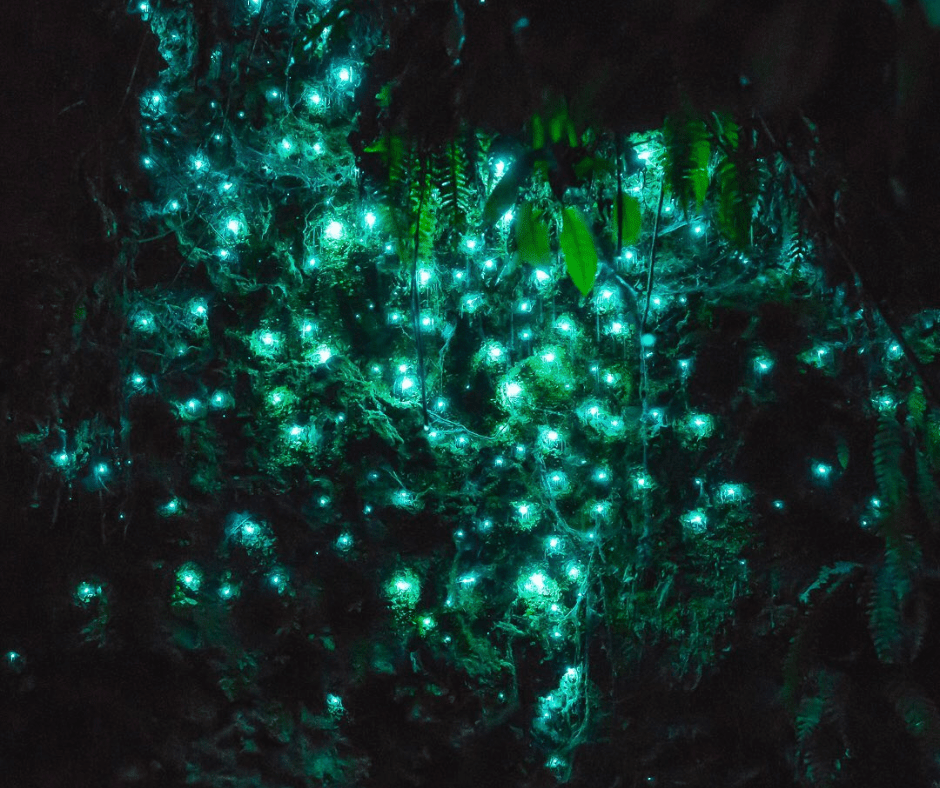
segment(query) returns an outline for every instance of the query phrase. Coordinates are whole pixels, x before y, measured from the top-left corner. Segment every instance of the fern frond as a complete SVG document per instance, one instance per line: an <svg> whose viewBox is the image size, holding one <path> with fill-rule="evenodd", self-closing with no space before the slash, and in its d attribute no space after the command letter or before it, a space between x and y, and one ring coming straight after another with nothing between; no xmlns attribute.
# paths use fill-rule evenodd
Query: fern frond
<svg viewBox="0 0 940 788"><path fill-rule="evenodd" d="M924 419L927 409L927 400L924 391L920 385L916 385L911 392L908 397L907 403L912 423L918 428L923 428L924 424Z"/></svg>
<svg viewBox="0 0 940 788"><path fill-rule="evenodd" d="M887 694L900 718L904 721L906 729L919 743L926 757L932 761L940 754L940 713L935 702L925 694L924 689L907 679L895 679L888 685Z"/></svg>
<svg viewBox="0 0 940 788"><path fill-rule="evenodd" d="M940 471L940 420L933 412L927 419L925 430L925 447L927 457L933 470Z"/></svg>
<svg viewBox="0 0 940 788"><path fill-rule="evenodd" d="M718 224L724 235L739 249L744 249L750 244L751 226L755 196L752 192L752 174L749 170L745 157L740 156L733 158L728 156L717 166L716 179L718 183Z"/></svg>
<svg viewBox="0 0 940 788"><path fill-rule="evenodd" d="M705 197L709 179L708 166L711 153L710 137L705 123L698 118L672 117L666 120L663 132L665 155L664 163L666 180L670 193L686 209L691 202L700 207Z"/></svg>
<svg viewBox="0 0 940 788"><path fill-rule="evenodd" d="M940 488L935 479L928 460L924 453L919 450L915 454L916 492L921 508L933 529L940 527Z"/></svg>
<svg viewBox="0 0 940 788"><path fill-rule="evenodd" d="M433 178L429 168L422 168L416 183L411 191L411 210L412 222L409 229L412 244L410 250L420 260L427 260L430 256L432 251L436 226L436 207L432 192L433 184Z"/></svg>
<svg viewBox="0 0 940 788"><path fill-rule="evenodd" d="M895 418L885 415L880 418L874 441L873 454L874 469L878 492L885 510L889 514L898 511L907 495L907 486L901 467L903 447L900 425Z"/></svg>
<svg viewBox="0 0 940 788"><path fill-rule="evenodd" d="M458 235L466 231L472 201L472 192L469 185L466 156L456 142L451 142L444 153L440 156L437 165L438 174L437 179L441 197L441 206L443 218Z"/></svg>
<svg viewBox="0 0 940 788"><path fill-rule="evenodd" d="M886 664L895 664L912 661L920 651L927 628L927 608L921 594L915 594L917 577L920 573L922 562L922 552L916 541L908 534L891 534L887 540L884 560L874 574L869 602L869 628L879 659Z"/></svg>
<svg viewBox="0 0 940 788"><path fill-rule="evenodd" d="M818 727L822 721L825 705L823 697L808 697L801 700L796 716L795 724L798 743L802 745Z"/></svg>
<svg viewBox="0 0 940 788"><path fill-rule="evenodd" d="M846 711L842 677L827 670L821 670L816 677L818 694L802 699L795 717L798 753L805 775L810 784L820 786L829 785L836 777L839 769L838 762L845 748Z"/></svg>
<svg viewBox="0 0 940 788"><path fill-rule="evenodd" d="M835 590L858 569L862 568L861 564L843 561L830 566L823 567L814 582L802 592L799 598L802 603L809 604L814 591L825 589L827 593L831 593Z"/></svg>

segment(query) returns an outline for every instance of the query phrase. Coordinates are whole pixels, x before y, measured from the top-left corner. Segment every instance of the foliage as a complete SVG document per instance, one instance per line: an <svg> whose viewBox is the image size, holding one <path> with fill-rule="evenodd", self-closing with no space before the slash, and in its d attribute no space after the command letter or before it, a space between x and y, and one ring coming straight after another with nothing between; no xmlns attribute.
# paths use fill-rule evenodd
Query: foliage
<svg viewBox="0 0 940 788"><path fill-rule="evenodd" d="M64 387L50 412L16 397L16 478L35 491L29 530L15 521L12 539L31 548L42 579L12 560L6 673L14 732L42 732L75 778L99 784L407 785L686 784L922 784L937 779L935 576L940 432L927 380L909 350L932 357L935 314L897 323L819 268L830 242L805 216L820 205L793 158L822 151L818 138L794 149L770 144L772 118L666 97L649 110L621 58L669 50L656 20L617 20L544 4L525 17L537 42L566 40L581 55L615 40L617 47L564 73L529 59L528 87L492 77L527 48L525 26L506 3L267 3L139 5L168 65L137 97L141 152L120 258L128 281L95 286L60 310L58 353L100 359L80 398ZM66 727L89 732L107 763L64 746ZM62 721L40 716L59 695L68 701ZM103 232L114 233L111 208L100 205ZM56 782L36 766L25 782ZM485 85L499 111L480 108ZM600 38L586 49L579 41L586 28ZM17 765L30 756L12 741Z"/></svg>

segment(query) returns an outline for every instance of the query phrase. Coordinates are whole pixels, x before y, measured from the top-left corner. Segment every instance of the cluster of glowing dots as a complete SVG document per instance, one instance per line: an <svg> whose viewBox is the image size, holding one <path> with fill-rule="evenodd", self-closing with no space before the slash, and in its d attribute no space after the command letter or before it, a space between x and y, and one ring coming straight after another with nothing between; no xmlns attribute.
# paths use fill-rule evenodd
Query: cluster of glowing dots
<svg viewBox="0 0 940 788"><path fill-rule="evenodd" d="M738 503L744 500L745 490L742 485L733 483L726 483L721 485L718 491L718 498L721 503Z"/></svg>
<svg viewBox="0 0 940 788"><path fill-rule="evenodd" d="M101 587L92 584L88 582L82 582L75 591L75 596L79 604L86 605L96 598L101 592Z"/></svg>
<svg viewBox="0 0 940 788"><path fill-rule="evenodd" d="M417 578L414 574L409 572L400 574L392 578L388 585L387 590L394 604L409 607L413 607L417 602L420 596L420 584Z"/></svg>
<svg viewBox="0 0 940 788"><path fill-rule="evenodd" d="M194 567L190 565L185 565L178 570L177 575L177 580L181 587L188 591L195 593L200 589L202 582L202 577L200 572Z"/></svg>

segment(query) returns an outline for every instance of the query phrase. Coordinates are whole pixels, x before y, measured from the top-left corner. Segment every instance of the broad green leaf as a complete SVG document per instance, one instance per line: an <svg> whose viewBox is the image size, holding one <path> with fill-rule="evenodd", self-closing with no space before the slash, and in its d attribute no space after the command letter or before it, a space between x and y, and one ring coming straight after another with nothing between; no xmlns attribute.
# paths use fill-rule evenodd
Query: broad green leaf
<svg viewBox="0 0 940 788"><path fill-rule="evenodd" d="M618 225L621 229L621 241L624 246L634 243L639 237L641 229L641 210L639 201L631 195L621 194L614 201L612 233L614 243L617 243Z"/></svg>
<svg viewBox="0 0 940 788"><path fill-rule="evenodd" d="M546 141L544 124L541 117L537 114L533 116L532 121L533 150L540 150L545 147L545 143Z"/></svg>
<svg viewBox="0 0 940 788"><path fill-rule="evenodd" d="M592 234L580 212L574 208L569 207L564 209L563 224L559 239L561 248L569 275L580 292L586 296L593 287L597 272L598 257Z"/></svg>
<svg viewBox="0 0 940 788"><path fill-rule="evenodd" d="M515 226L515 235L520 258L525 262L535 266L544 265L550 261L549 233L547 225L541 218L541 212L534 211L530 203L526 202L520 206Z"/></svg>
<svg viewBox="0 0 940 788"><path fill-rule="evenodd" d="M850 449L847 441L843 438L839 438L837 445L837 455L840 466L843 470L847 469L850 458Z"/></svg>
<svg viewBox="0 0 940 788"><path fill-rule="evenodd" d="M521 187L531 172L531 157L524 157L513 164L498 182L489 196L484 207L483 216L483 221L489 224L494 223L504 216L514 205Z"/></svg>

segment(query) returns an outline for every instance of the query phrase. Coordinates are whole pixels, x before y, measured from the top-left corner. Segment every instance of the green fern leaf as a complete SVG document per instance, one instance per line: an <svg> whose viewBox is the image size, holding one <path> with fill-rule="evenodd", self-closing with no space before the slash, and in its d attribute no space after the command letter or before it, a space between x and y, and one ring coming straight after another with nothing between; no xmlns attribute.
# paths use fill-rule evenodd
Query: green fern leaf
<svg viewBox="0 0 940 788"><path fill-rule="evenodd" d="M453 230L458 234L466 231L471 201L471 192L468 184L466 160L465 154L456 143L451 142L439 163L439 184L442 212Z"/></svg>
<svg viewBox="0 0 940 788"><path fill-rule="evenodd" d="M802 698L796 717L796 726L797 738L801 743L807 741L810 736L819 726L822 720L825 707L824 699L820 697Z"/></svg>
<svg viewBox="0 0 940 788"><path fill-rule="evenodd" d="M908 397L908 408L913 424L919 428L923 428L925 416L927 408L927 400L922 388L918 385L913 389Z"/></svg>
<svg viewBox="0 0 940 788"><path fill-rule="evenodd" d="M801 593L799 599L804 604L809 604L814 591L826 589L829 594L863 565L853 562L838 562L832 566L822 567L815 581Z"/></svg>
<svg viewBox="0 0 940 788"><path fill-rule="evenodd" d="M699 209L705 198L709 180L708 168L711 152L711 147L706 126L700 119L679 117L667 118L664 126L665 160L665 172L667 184L671 193L684 208L692 202Z"/></svg>
<svg viewBox="0 0 940 788"><path fill-rule="evenodd" d="M926 695L923 689L910 680L894 679L888 686L887 693L896 711L910 734L922 744L929 758L935 756L940 748L940 714L934 701Z"/></svg>
<svg viewBox="0 0 940 788"><path fill-rule="evenodd" d="M750 244L750 235L753 206L753 199L749 192L745 170L746 166L743 161L737 163L727 157L718 167L716 172L718 184L718 224L724 235L739 249L747 248Z"/></svg>
<svg viewBox="0 0 940 788"><path fill-rule="evenodd" d="M879 495L885 510L889 513L896 512L907 495L906 482L901 469L901 463L903 450L901 430L897 420L888 416L882 416L874 440L873 454L875 477Z"/></svg>
<svg viewBox="0 0 940 788"><path fill-rule="evenodd" d="M875 572L869 604L869 628L879 659L886 664L896 664L913 660L921 648L927 625L927 609L923 599L915 592L916 578L921 571L922 554L919 546L911 535L890 534L886 544L884 561Z"/></svg>
<svg viewBox="0 0 940 788"><path fill-rule="evenodd" d="M915 457L915 464L917 497L924 513L928 519L931 526L936 530L940 525L940 491L931 469L928 459L921 451L917 451Z"/></svg>

